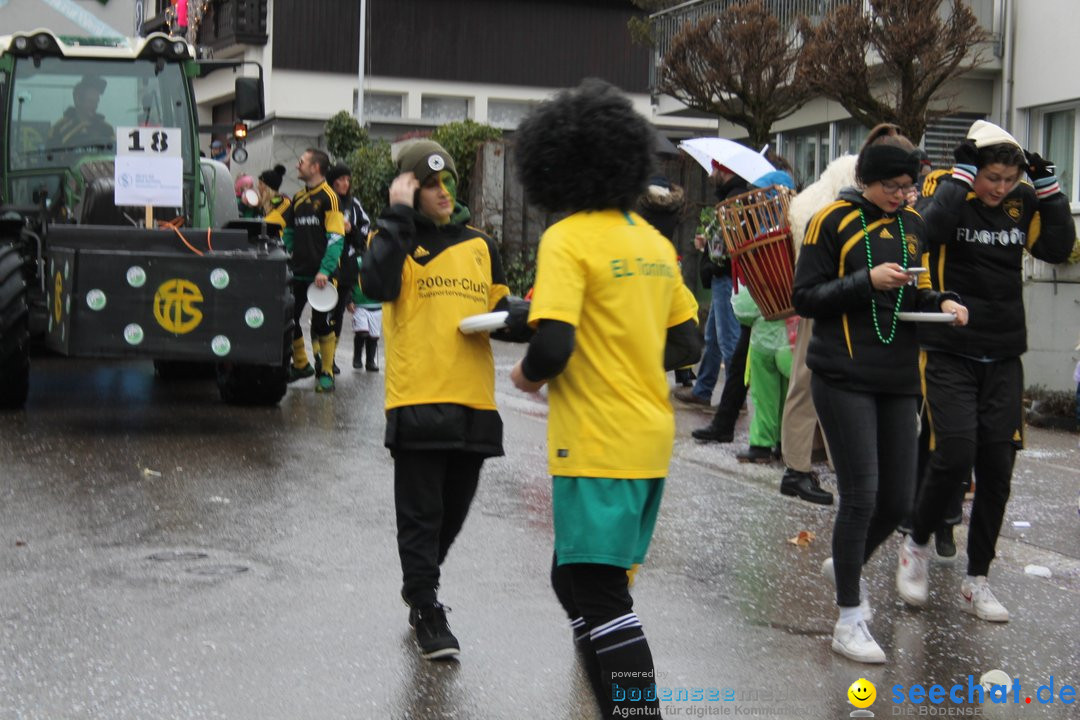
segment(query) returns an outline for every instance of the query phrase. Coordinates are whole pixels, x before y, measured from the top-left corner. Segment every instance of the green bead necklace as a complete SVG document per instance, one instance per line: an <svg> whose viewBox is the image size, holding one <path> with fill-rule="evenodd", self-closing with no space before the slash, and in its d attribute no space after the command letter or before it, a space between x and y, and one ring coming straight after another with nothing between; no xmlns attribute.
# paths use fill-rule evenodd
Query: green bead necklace
<svg viewBox="0 0 1080 720"><path fill-rule="evenodd" d="M871 302L873 326L878 339L882 344L887 345L891 343L895 337L899 310L902 306L904 292L906 285L899 288L896 304L893 311L891 327L888 338L883 337L881 333L876 302L872 294ZM868 265L868 270L873 268L870 239L863 211L860 207L859 214L862 225ZM904 228L901 216L898 213L896 217L899 227L903 261L902 266L906 270L908 266L908 256Z"/></svg>

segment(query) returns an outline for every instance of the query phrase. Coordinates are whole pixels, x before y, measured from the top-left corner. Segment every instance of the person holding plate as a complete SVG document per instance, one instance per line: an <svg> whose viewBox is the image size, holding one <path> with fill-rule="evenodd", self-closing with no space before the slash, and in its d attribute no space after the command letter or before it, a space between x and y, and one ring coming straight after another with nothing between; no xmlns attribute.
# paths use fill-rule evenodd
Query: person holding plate
<svg viewBox="0 0 1080 720"><path fill-rule="evenodd" d="M906 203L919 172L919 158L912 143L887 124L872 129L856 161L856 187L842 190L837 200L814 215L807 227L794 276L793 303L798 315L815 320L807 354L813 402L830 448L837 476L839 506L833 530L831 563L827 560L823 570L835 580L839 617L834 627L831 649L851 659L869 663L885 663L885 654L867 628L871 613L861 569L878 545L889 537L909 510L915 481L917 428L915 424L920 388L915 323L899 322L900 311L942 311L956 314L955 324L966 324L967 312L958 295L915 286L907 269L921 265L926 228L919 214Z"/></svg>
<svg viewBox="0 0 1080 720"><path fill-rule="evenodd" d="M437 594L442 564L467 517L485 458L503 455L502 422L495 403L494 361L488 332L466 334L457 329L462 318L507 309L511 326L523 326L528 304L511 297L498 251L492 238L465 223L468 211L456 201L458 176L453 157L438 143L423 138L403 147L395 160L398 174L390 186L388 207L383 211L361 257L359 288L368 300L383 303L382 335L385 341L386 419L385 445L394 457L394 490L398 547L403 579L401 595L410 609L408 617L421 657L432 660L458 656L460 643L451 630Z"/></svg>

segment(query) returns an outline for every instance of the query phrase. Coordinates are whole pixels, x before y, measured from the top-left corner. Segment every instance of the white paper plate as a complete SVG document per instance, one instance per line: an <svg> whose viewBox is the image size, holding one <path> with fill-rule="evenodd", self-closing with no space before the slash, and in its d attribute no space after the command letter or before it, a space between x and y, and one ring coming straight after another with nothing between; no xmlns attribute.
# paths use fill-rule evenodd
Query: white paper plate
<svg viewBox="0 0 1080 720"><path fill-rule="evenodd" d="M259 206L259 196L256 190L249 188L242 193L242 201L248 206L253 208Z"/></svg>
<svg viewBox="0 0 1080 720"><path fill-rule="evenodd" d="M336 306L338 301L338 293L337 289L333 284L328 282L324 287L320 289L313 283L308 286L307 293L307 300L313 309L322 312L328 312Z"/></svg>
<svg viewBox="0 0 1080 720"><path fill-rule="evenodd" d="M504 328L507 326L508 311L498 311L465 317L459 322L459 330L463 333L468 334L480 332L488 332Z"/></svg>
<svg viewBox="0 0 1080 720"><path fill-rule="evenodd" d="M898 312L897 316L899 320L918 322L949 323L955 322L956 318L955 314L939 312L938 313L928 312Z"/></svg>

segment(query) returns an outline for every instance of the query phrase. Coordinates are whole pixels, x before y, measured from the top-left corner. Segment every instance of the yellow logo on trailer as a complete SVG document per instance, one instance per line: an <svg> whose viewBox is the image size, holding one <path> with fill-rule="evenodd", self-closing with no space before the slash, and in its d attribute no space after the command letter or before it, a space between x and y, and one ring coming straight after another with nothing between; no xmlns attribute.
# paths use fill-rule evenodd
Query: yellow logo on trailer
<svg viewBox="0 0 1080 720"><path fill-rule="evenodd" d="M55 273L54 286L53 308L55 323L60 324L62 317L62 306L63 308L62 297L63 283L61 274L59 271Z"/></svg>
<svg viewBox="0 0 1080 720"><path fill-rule="evenodd" d="M204 299L200 289L191 281L184 279L169 279L159 286L154 297L154 315L159 325L169 332L177 334L185 334L194 330L201 322L204 314L195 306Z"/></svg>

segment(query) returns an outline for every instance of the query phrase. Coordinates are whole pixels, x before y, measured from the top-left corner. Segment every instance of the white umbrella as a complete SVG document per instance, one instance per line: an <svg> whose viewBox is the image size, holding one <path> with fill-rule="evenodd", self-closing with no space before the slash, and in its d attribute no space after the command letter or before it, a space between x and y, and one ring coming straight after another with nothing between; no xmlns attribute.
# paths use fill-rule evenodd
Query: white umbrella
<svg viewBox="0 0 1080 720"><path fill-rule="evenodd" d="M717 137L701 137L682 141L678 147L697 161L708 173L712 173L712 162L716 161L749 182L777 169L761 155L750 148L730 140Z"/></svg>

